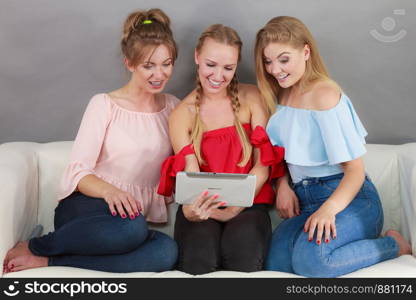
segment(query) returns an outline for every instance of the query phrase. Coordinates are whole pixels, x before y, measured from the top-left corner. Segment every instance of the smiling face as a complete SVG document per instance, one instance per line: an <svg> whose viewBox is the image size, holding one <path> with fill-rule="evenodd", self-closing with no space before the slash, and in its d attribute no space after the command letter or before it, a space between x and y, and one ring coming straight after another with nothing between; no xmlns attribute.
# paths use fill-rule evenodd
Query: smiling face
<svg viewBox="0 0 416 300"><path fill-rule="evenodd" d="M263 61L265 70L276 79L281 88L287 88L292 86L299 82L305 72L306 66L306 61L309 59L310 53L309 45L305 45L302 49L297 49L287 44L275 43L271 43L264 48Z"/></svg>
<svg viewBox="0 0 416 300"><path fill-rule="evenodd" d="M146 92L153 93L157 93L161 92L170 78L172 74L173 68L173 59L168 47L162 44L151 50L150 52L141 63L134 67L130 66L126 60L127 67L132 73L132 80L139 86L143 88Z"/></svg>
<svg viewBox="0 0 416 300"><path fill-rule="evenodd" d="M234 76L239 58L239 52L238 47L219 43L208 37L204 42L200 51L195 51L195 61L198 66L198 74L204 93L217 94L226 92L227 88Z"/></svg>

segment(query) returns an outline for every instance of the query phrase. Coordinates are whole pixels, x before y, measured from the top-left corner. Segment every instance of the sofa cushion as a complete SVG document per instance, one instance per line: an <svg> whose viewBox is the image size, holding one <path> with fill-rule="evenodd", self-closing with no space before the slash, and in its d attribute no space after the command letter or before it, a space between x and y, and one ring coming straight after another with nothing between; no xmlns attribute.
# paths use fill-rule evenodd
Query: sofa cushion
<svg viewBox="0 0 416 300"><path fill-rule="evenodd" d="M25 277L48 278L65 278L70 277L77 278L105 278L114 277L121 278L125 277L134 278L146 278L150 277L177 278L199 277L206 278L230 278L234 277L259 278L276 278L287 277L294 278L299 276L294 274L282 272L268 271L251 272L251 273L228 271L219 271L201 275L194 276L177 270L158 273L150 272L116 273L103 272L69 267L49 267L45 268L39 268L26 270L14 273L8 273L3 278L20 278ZM361 269L355 272L340 277L378 277L393 278L416 277L416 259L408 254L400 257L377 264L370 267Z"/></svg>
<svg viewBox="0 0 416 300"><path fill-rule="evenodd" d="M398 167L398 156L399 146L395 145L386 145L368 144L366 147L368 151L364 156L364 162L367 173L377 188L382 202L384 215L384 222L383 231L390 229L401 230L401 224L400 220L401 214L400 185L400 181Z"/></svg>

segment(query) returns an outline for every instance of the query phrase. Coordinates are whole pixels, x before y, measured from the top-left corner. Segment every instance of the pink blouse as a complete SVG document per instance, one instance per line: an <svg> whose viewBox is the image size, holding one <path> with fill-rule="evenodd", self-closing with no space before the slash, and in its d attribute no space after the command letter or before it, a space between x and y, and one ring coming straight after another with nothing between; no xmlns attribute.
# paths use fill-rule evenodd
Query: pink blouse
<svg viewBox="0 0 416 300"><path fill-rule="evenodd" d="M160 223L167 221L167 210L166 205L172 201L172 197L165 197L157 194L157 190L162 162L172 153L168 132L168 117L170 113L179 102L175 96L163 93L166 105L161 111L152 113L132 111L121 107L114 103L108 94L101 93L94 96L90 101L83 116L79 130L73 145L70 161L63 174L59 196L59 200L64 199L75 191L81 178L87 175L92 174L124 191L128 192L140 203L147 221Z"/></svg>

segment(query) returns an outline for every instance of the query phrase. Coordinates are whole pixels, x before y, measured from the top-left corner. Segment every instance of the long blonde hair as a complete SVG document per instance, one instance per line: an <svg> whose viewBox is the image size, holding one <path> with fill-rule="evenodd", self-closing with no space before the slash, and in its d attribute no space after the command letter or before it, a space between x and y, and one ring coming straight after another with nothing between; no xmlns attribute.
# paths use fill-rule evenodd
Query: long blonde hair
<svg viewBox="0 0 416 300"><path fill-rule="evenodd" d="M204 42L208 37L216 42L231 46L237 47L238 51L238 61L241 61L241 54L242 42L239 36L235 30L221 24L215 24L208 27L201 35L198 41L196 48L197 53L201 52ZM234 121L243 149L243 157L237 166L245 166L251 158L252 148L247 135L242 124L238 118L238 114L240 107L240 103L238 95L238 81L236 73L235 74L227 88L227 94L231 101L232 108L235 116ZM200 116L200 107L203 95L203 90L199 76L197 71L196 86L195 108L196 114L193 127L191 134L191 138L194 148L196 156L200 164L205 164L201 154L201 143L204 130L204 125Z"/></svg>
<svg viewBox="0 0 416 300"><path fill-rule="evenodd" d="M317 81L322 80L330 82L336 86L338 86L330 77L318 50L316 42L306 25L296 18L287 16L280 16L272 19L261 29L257 32L255 46L255 60L257 81L264 103L268 110L269 114L273 114L276 109L276 105L280 90L281 90L274 77L266 72L264 65L264 49L271 43L278 43L287 44L297 49L301 49L307 44L310 49L310 56L306 63L305 71L299 83L300 90L305 91L313 83Z"/></svg>
<svg viewBox="0 0 416 300"><path fill-rule="evenodd" d="M162 10L155 8L146 11L142 10L133 12L127 17L124 23L121 41L121 48L123 55L128 59L130 66L137 66L144 59L146 54L147 54L160 45L165 45L169 50L172 57L172 65L177 57L177 47L170 26L170 19Z"/></svg>

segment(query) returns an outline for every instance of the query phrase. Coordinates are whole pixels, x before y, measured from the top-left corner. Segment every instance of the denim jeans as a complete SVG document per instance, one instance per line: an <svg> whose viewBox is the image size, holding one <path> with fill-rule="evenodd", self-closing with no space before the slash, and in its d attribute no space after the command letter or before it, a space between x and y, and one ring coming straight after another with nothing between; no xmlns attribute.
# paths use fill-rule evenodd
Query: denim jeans
<svg viewBox="0 0 416 300"><path fill-rule="evenodd" d="M177 258L177 246L175 241L168 236L160 232L147 229L147 223L141 214L133 220L128 218L122 219L119 215L112 216L107 204L103 199L89 197L76 192L60 201L55 211L54 225L55 231L29 241L29 248L35 255L48 257L48 265L53 266L69 266L109 272L157 272L169 270L175 266Z"/></svg>
<svg viewBox="0 0 416 300"><path fill-rule="evenodd" d="M308 277L336 277L398 256L399 248L393 237L379 237L384 221L382 206L376 188L367 176L360 190L350 204L342 211L336 215L336 224L337 236L335 240L331 238L329 243L322 242L320 246L316 242L316 230L313 242L308 242L308 234L303 231L304 225L309 216L315 212L331 195L338 186L344 174L335 175L317 178L308 178L294 185L293 188L299 200L301 212L299 216L284 220L273 232L271 244L265 266L266 270L289 272Z"/></svg>

